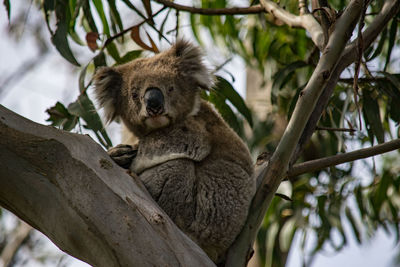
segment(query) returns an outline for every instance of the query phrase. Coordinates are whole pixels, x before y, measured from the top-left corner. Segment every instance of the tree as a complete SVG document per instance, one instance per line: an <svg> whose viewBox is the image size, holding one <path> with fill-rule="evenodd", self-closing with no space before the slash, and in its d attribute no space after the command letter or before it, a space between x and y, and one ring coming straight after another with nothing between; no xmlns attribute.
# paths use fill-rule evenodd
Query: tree
<svg viewBox="0 0 400 267"><path fill-rule="evenodd" d="M360 243L364 238L357 220L361 219L372 233L379 227L390 228L399 233L399 175L391 169L396 163L391 164L366 185L350 177L353 165L334 167L340 164L398 149L400 141L393 138L393 130L399 122L400 84L393 57L399 43L397 38L400 1L310 1L281 1L279 5L273 1L263 0L248 7L230 7L226 1L202 2L199 8L162 0L135 2L124 0L120 2L108 1L106 7L102 1L46 1L38 7L44 11L46 23L52 36L52 42L63 57L74 65L80 65L68 42L72 41L97 53L82 69L79 81L80 93L77 101L66 106L59 102L48 111L52 125L68 131L78 128L81 120L105 148L112 144L87 93L94 68L108 64L121 64L141 55L141 50L129 50L128 45L133 41L142 49L158 53L160 44L172 42L165 25L175 18L175 26L172 30L176 37L183 28L181 20L188 22L197 41L202 44L205 33L214 42L224 48L223 53L240 55L250 67L258 69L267 83L272 72L271 104L274 111L264 120L257 119L231 85L230 81L219 76L215 89L204 93L204 97L213 103L232 127L256 150L269 150L271 156L260 157L256 176L258 187L246 225L228 253L226 266L244 266L250 257L253 243L258 237L261 259L275 266L283 266L295 231L302 231L307 236L307 228L320 233L313 254L330 242L336 250L345 246L347 237L343 229L343 217L350 221L355 236ZM0 125L1 139L0 204L46 234L63 250L94 265L128 265L132 262L157 265L165 262L192 266L213 265L198 247L180 232L151 199L137 178L131 178L112 163L103 151L88 138L33 124L1 107ZM273 197L283 179L288 179L293 187L290 201ZM346 141L355 140L361 143L381 143L364 150L344 154ZM143 20L125 29L125 21L119 12L124 7ZM287 121L287 126L282 136L273 131L271 118ZM353 214L346 201L353 196L359 214ZM342 239L340 244L333 243L332 231L337 231ZM157 251L163 258L146 257L146 251ZM245 136L244 121L250 125L252 134ZM354 63L350 77L342 74ZM310 222L311 216L317 216L319 223ZM11 11L10 2L5 0L7 11ZM361 130L364 124L368 134ZM191 16L181 18L185 12ZM148 41L142 37L146 31ZM216 68L223 70L223 64Z"/></svg>

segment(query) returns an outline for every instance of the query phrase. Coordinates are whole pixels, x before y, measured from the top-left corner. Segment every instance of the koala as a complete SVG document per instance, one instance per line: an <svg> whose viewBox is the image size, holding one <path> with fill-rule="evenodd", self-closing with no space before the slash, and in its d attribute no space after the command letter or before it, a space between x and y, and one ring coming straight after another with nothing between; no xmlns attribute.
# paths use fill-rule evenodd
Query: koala
<svg viewBox="0 0 400 267"><path fill-rule="evenodd" d="M169 49L152 57L137 59L123 65L99 68L94 77L95 92L99 105L104 108L106 120L111 121L116 118L120 118L130 133L138 139L138 144L133 148L129 145L120 145L108 152L116 162L138 175L154 199L182 231L201 247L216 264L222 262L226 252L241 230L247 217L249 206L255 191L255 182L253 178L253 165L248 148L209 103L201 99L200 94L201 90L211 88L214 79L204 64L200 49L187 41L179 40Z"/></svg>

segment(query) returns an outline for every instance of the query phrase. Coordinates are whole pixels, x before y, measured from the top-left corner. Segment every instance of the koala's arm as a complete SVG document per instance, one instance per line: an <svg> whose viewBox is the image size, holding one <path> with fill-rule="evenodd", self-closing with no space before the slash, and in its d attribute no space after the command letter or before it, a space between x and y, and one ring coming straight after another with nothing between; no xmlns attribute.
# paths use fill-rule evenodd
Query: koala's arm
<svg viewBox="0 0 400 267"><path fill-rule="evenodd" d="M107 152L110 157L120 166L125 169L129 169L131 165L134 158L136 157L137 153L137 145L121 144L114 147L110 148Z"/></svg>
<svg viewBox="0 0 400 267"><path fill-rule="evenodd" d="M210 154L211 148L211 144L209 136L206 133L201 122L187 120L183 123L169 128L152 133L139 141L137 155L131 166L131 170L138 174L139 174L145 170L168 161L179 159L189 159L196 162L200 162Z"/></svg>

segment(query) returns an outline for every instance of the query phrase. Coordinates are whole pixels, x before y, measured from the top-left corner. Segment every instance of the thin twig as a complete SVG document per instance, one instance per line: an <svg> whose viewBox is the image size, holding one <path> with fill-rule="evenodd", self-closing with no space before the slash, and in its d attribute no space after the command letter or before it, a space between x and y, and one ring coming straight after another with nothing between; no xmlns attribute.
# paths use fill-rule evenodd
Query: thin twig
<svg viewBox="0 0 400 267"><path fill-rule="evenodd" d="M367 148L361 149L347 153L340 154L332 156L310 161L294 165L288 172L288 177L292 177L297 176L301 174L308 173L323 169L331 166L335 166L344 163L366 158L385 153L395 150L400 149L400 139L397 139L381 144Z"/></svg>
<svg viewBox="0 0 400 267"><path fill-rule="evenodd" d="M233 59L231 56L230 58L226 59L223 63L216 67L214 73L220 70L221 69Z"/></svg>
<svg viewBox="0 0 400 267"><path fill-rule="evenodd" d="M362 1L363 6L362 7L362 12L359 20L358 31L358 39L357 43L358 53L358 57L355 63L355 72L353 85L354 99L356 107L358 112L359 124L360 130L362 129L362 125L361 114L359 105L358 100L358 93L359 89L358 84L358 77L359 75L363 52L364 46L363 38L362 34L362 30L364 26L365 15L368 4L368 0L363 0L365 1Z"/></svg>
<svg viewBox="0 0 400 267"><path fill-rule="evenodd" d="M155 17L165 10L166 8L167 7L163 7L151 16L152 17L147 18L141 22L132 26L131 26L112 36L107 39L104 44L102 48L103 51L107 46L110 43L117 38L121 37L122 36L131 30L135 27L143 25L143 24L148 22L152 20L151 19ZM170 45L172 43L161 33L159 31L154 25L149 24L156 32L160 34L164 40L165 39Z"/></svg>
<svg viewBox="0 0 400 267"><path fill-rule="evenodd" d="M358 82L359 84L363 83L372 84L370 83L382 82L386 82L390 80L385 77L365 77L363 78L358 78ZM341 83L349 84L353 84L354 82L354 78L342 78L338 81Z"/></svg>
<svg viewBox="0 0 400 267"><path fill-rule="evenodd" d="M176 10L185 11L193 14L212 15L231 15L254 14L261 13L265 12L264 8L260 5L256 5L248 7L241 7L219 8L199 8L188 6L177 4L173 2L166 0L154 0L154 1L163 5L166 7L172 8Z"/></svg>
<svg viewBox="0 0 400 267"><path fill-rule="evenodd" d="M317 126L316 129L317 130L335 131L344 132L350 132L352 133L356 131L355 129L351 128L333 128L329 127Z"/></svg>

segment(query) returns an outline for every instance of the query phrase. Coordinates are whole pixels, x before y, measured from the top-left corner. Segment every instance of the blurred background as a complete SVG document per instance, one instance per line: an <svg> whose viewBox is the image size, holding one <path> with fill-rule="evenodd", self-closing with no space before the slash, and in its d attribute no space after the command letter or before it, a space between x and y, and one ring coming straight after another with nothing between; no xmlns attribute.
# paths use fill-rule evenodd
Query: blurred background
<svg viewBox="0 0 400 267"><path fill-rule="evenodd" d="M96 119L87 115L87 111L93 112L93 99L90 83L95 67L122 63L140 56L151 56L156 48L161 50L169 47L171 42L182 37L202 46L208 65L218 77L215 90L205 93L203 97L213 103L232 127L247 143L255 158L263 151L273 152L290 116L300 91L305 85L319 59L319 53L304 30L290 28L264 14L233 16L201 16L165 8L159 4L147 1L69 1L62 11L46 6L50 1L21 0L7 3L0 11L0 104L17 113L36 122L75 132L89 134L105 148L121 143L120 126L116 121L104 127L98 127ZM299 176L283 183L279 191L289 197L290 201L277 197L273 201L258 235L255 254L249 266L286 266L290 267L311 266L400 266L399 233L400 197L400 163L399 150L384 155L341 165L324 170ZM399 13L379 36L371 49L365 51L359 84L358 103L354 98L352 83L354 65L345 71L312 139L300 156L299 162L350 151L399 137L400 105L400 92ZM88 266L82 262L63 253L46 237L21 221L8 211L0 209L0 266ZM176 1L181 4L206 8L221 8L229 6L248 6L258 2L217 0L213 1ZM159 12L156 17L138 26L139 38L128 34L112 38L123 30L140 23L149 15ZM366 13L366 27L383 5L380 1L372 1ZM344 0L329 1L329 9L338 15L349 2ZM70 14L68 31L59 32L60 14L65 11ZM279 1L288 11L298 14L297 1ZM81 110L75 108L74 103L85 103ZM345 128L350 131L332 131L331 128ZM106 48L106 40L112 40Z"/></svg>

